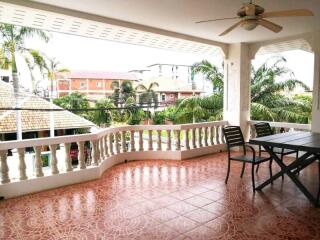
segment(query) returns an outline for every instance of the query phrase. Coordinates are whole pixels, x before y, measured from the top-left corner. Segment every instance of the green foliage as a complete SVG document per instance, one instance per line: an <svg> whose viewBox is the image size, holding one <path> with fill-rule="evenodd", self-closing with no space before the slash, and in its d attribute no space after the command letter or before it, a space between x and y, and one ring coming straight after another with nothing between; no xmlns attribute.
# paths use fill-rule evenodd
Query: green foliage
<svg viewBox="0 0 320 240"><path fill-rule="evenodd" d="M163 111L159 112L155 112L152 118L153 124L157 125L161 125L165 124L166 117L166 113Z"/></svg>
<svg viewBox="0 0 320 240"><path fill-rule="evenodd" d="M136 94L135 89L134 89L131 81L122 81L120 84L119 81L113 81L111 85L112 89L113 89L113 93L111 97L111 99L113 99L115 106L118 106L126 102L128 98L135 98Z"/></svg>
<svg viewBox="0 0 320 240"><path fill-rule="evenodd" d="M163 111L165 115L167 121L168 120L174 122L176 121L177 107L175 106L170 106L166 107Z"/></svg>
<svg viewBox="0 0 320 240"><path fill-rule="evenodd" d="M85 110L89 108L89 102L85 95L82 94L78 92L75 92L68 95L55 99L54 100L54 104L55 104L65 109L77 109L77 111L73 111L74 113L83 117L90 120L90 114L86 111ZM83 110L83 111L80 110L84 109Z"/></svg>
<svg viewBox="0 0 320 240"><path fill-rule="evenodd" d="M304 83L294 78L293 72L289 69L285 67L286 60L281 57L275 57L268 60L256 69L252 68L251 79L251 118L255 120L280 121L287 122L306 123L310 122L312 109L312 101L310 96L297 96L291 97L290 94L285 94L297 88L301 88L305 90L310 90ZM221 120L223 116L223 73L215 66L205 60L201 62L194 64L193 69L194 73L201 73L209 80L213 83L213 88L214 92L211 96L199 97L195 96L187 98L177 103L178 107L177 114L175 118L176 122L183 123L198 122L212 120ZM278 79L282 77L289 75L289 79L282 81Z"/></svg>
<svg viewBox="0 0 320 240"><path fill-rule="evenodd" d="M100 111L95 111L91 112L90 117L91 121L100 126L105 127L110 126L112 122L115 110L98 110ZM115 108L115 107L111 99L105 98L106 99L99 100L99 101L95 103L95 108L99 109L112 108L110 109Z"/></svg>

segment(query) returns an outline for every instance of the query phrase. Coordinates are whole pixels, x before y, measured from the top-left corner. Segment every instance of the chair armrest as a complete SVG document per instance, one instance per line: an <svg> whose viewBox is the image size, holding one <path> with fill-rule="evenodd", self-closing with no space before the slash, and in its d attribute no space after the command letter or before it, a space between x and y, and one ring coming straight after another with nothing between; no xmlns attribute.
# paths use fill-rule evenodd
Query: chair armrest
<svg viewBox="0 0 320 240"><path fill-rule="evenodd" d="M250 149L252 152L253 157L253 161L255 161L256 157L256 153L254 148L251 146L247 144L243 145L246 147L244 148Z"/></svg>

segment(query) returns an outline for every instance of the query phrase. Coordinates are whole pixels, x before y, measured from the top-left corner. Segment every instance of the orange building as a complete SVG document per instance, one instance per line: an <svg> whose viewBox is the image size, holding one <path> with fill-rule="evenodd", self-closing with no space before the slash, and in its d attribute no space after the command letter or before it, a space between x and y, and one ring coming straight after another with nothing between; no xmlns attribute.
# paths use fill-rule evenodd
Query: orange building
<svg viewBox="0 0 320 240"><path fill-rule="evenodd" d="M73 92L79 92L86 95L90 100L96 100L107 96L111 96L113 92L111 85L113 81L119 81L120 83L123 81L137 81L138 79L134 73L116 72L108 72L86 71L71 71L70 73L64 74L58 77L57 82L55 89L56 92L55 97L61 97L67 95Z"/></svg>

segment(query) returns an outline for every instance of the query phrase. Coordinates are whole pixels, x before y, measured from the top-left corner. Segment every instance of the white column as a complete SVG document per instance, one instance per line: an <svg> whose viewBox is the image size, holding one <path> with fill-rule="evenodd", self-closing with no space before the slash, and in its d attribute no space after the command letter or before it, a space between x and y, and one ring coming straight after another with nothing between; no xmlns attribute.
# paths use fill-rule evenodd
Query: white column
<svg viewBox="0 0 320 240"><path fill-rule="evenodd" d="M320 81L320 32L315 33L315 34L313 46L314 56L314 71L313 92L313 100L312 117L312 121L311 128L312 126L312 131L316 132L320 132Z"/></svg>
<svg viewBox="0 0 320 240"><path fill-rule="evenodd" d="M246 139L248 138L249 134L248 122L250 119L250 78L251 58L249 52L249 48L248 44L240 43L229 45L229 50L227 59L225 59L224 68L225 77L224 78L224 119L229 122L230 125L235 125L240 126L243 132Z"/></svg>

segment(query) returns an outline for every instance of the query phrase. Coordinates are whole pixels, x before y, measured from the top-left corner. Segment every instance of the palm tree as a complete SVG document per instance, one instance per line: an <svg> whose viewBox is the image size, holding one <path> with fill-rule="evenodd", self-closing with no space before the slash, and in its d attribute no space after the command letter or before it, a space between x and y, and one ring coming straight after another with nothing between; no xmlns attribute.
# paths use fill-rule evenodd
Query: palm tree
<svg viewBox="0 0 320 240"><path fill-rule="evenodd" d="M23 57L29 69L31 77L32 89L32 91L35 95L36 94L38 93L37 88L37 86L39 82L36 82L34 74L35 69L38 68L41 74L43 75L46 67L46 64L45 55L36 50L30 49L29 53L31 53L28 55Z"/></svg>
<svg viewBox="0 0 320 240"><path fill-rule="evenodd" d="M7 56L10 62L10 66L12 74L13 83L15 96L16 100L16 108L20 108L19 83L18 73L16 61L16 56L19 54L28 54L32 50L25 47L25 41L26 39L34 36L38 37L48 43L49 39L47 33L41 30L26 27L16 26L8 24L0 24L1 43L1 47L3 51L5 56ZM17 109L16 114L17 136L18 141L22 139L22 130L21 115L21 111Z"/></svg>
<svg viewBox="0 0 320 240"><path fill-rule="evenodd" d="M10 61L8 57L6 56L4 51L2 51L4 50L0 48L0 70L8 70L10 67Z"/></svg>
<svg viewBox="0 0 320 240"><path fill-rule="evenodd" d="M60 62L58 61L54 58L47 58L47 63L45 63L44 67L47 71L48 80L49 80L51 86L50 89L50 105L52 109L53 107L53 91L54 85L53 83L57 84L56 81L56 75L60 73L64 73L71 72L66 68L59 68ZM50 136L53 137L54 137L54 116L53 111L50 111Z"/></svg>
<svg viewBox="0 0 320 240"><path fill-rule="evenodd" d="M144 84L139 84L136 88L136 90L141 92L141 94L139 96L139 101L140 105L146 105L147 107L147 120L148 124L151 117L150 111L149 110L152 105L153 105L154 108L157 108L158 104L158 100L156 92L155 93L154 88L159 87L159 84L156 82L151 82L147 88Z"/></svg>
<svg viewBox="0 0 320 240"><path fill-rule="evenodd" d="M193 74L197 74L200 73L204 76L206 80L211 82L213 86L213 92L219 92L223 91L223 74L218 67L212 64L207 60L203 60L202 62L196 63L192 66L192 70Z"/></svg>
<svg viewBox="0 0 320 240"><path fill-rule="evenodd" d="M121 105L126 102L126 100L130 97L135 97L136 94L131 81L121 81L123 82L118 81L114 81L111 83L111 87L114 91L114 92L111 97L114 101L116 106Z"/></svg>
<svg viewBox="0 0 320 240"><path fill-rule="evenodd" d="M293 72L282 65L287 61L283 57L278 57L269 59L256 69L252 68L251 85L251 119L256 120L283 121L292 122L307 123L310 119L311 113L306 114L303 108L306 101L298 100L282 93L291 91L299 87L308 90L309 88L302 82L294 78ZM223 74L217 70L219 68L209 69L213 66L206 61L200 63L195 65L198 73L204 74L208 80L212 81L214 92L210 97L189 97L180 102L178 109L178 116L181 115L181 121L217 120L222 119L223 105ZM288 76L292 77L283 81L279 81L278 78ZM194 115L199 115L195 117L190 117Z"/></svg>
<svg viewBox="0 0 320 240"><path fill-rule="evenodd" d="M106 98L96 102L95 107L95 108L106 109L106 110L93 111L91 115L92 117L92 121L98 125L104 127L110 126L111 122L112 122L113 118L112 116L114 111L115 105L114 105L112 100L107 98Z"/></svg>

